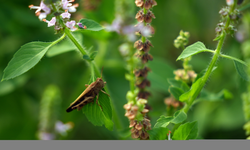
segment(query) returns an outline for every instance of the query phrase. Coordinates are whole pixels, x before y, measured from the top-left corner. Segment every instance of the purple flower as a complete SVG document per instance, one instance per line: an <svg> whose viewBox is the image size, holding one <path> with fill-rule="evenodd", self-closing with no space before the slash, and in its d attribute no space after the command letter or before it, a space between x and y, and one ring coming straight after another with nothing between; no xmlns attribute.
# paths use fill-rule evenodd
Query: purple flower
<svg viewBox="0 0 250 150"><path fill-rule="evenodd" d="M80 28L84 28L83 24L81 23L77 23L77 24Z"/></svg>
<svg viewBox="0 0 250 150"><path fill-rule="evenodd" d="M68 18L69 19L71 15L70 12L69 14L67 10L66 12L65 12L61 14L62 18Z"/></svg>
<svg viewBox="0 0 250 150"><path fill-rule="evenodd" d="M75 31L77 28L74 27L76 23L74 20L72 21L70 21L66 22L66 26L69 28L70 28L71 31Z"/></svg>

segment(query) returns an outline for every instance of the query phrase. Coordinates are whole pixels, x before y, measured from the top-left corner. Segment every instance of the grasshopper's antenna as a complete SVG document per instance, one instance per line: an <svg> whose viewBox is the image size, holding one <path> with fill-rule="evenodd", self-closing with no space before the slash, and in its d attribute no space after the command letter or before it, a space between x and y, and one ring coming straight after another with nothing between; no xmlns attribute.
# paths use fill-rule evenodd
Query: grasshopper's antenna
<svg viewBox="0 0 250 150"><path fill-rule="evenodd" d="M102 66L101 74L101 78L102 78L103 68Z"/></svg>

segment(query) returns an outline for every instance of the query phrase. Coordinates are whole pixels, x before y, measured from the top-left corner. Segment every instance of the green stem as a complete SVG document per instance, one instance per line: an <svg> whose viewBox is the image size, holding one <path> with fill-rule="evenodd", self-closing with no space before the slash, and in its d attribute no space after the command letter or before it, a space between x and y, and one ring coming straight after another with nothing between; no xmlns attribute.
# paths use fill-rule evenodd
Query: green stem
<svg viewBox="0 0 250 150"><path fill-rule="evenodd" d="M206 72L202 78L198 88L197 89L190 99L188 101L184 107L183 110L186 114L192 105L195 99L196 99L203 88L209 77L218 59L218 57L222 54L220 54L222 47L223 44L226 36L226 33L224 32L222 32L222 35L220 40L219 41L213 57L208 67ZM225 27L226 30L230 24L230 20L231 21L229 17L228 16L227 21ZM230 12L232 12L234 10L236 3L231 7Z"/></svg>
<svg viewBox="0 0 250 150"><path fill-rule="evenodd" d="M84 57L84 55L88 55L89 56L87 52L76 39L68 28L66 28L64 29L65 33L75 45L79 50L82 54Z"/></svg>
<svg viewBox="0 0 250 150"><path fill-rule="evenodd" d="M222 54L220 54L220 56L226 58L236 61L241 62L239 63L243 64L247 66L246 62L243 61L238 59L231 56L226 55Z"/></svg>
<svg viewBox="0 0 250 150"><path fill-rule="evenodd" d="M63 34L60 38L53 42L52 42L51 46L52 46L56 44L65 38L66 34Z"/></svg>
<svg viewBox="0 0 250 150"><path fill-rule="evenodd" d="M88 53L81 45L72 34L70 30L66 28L65 27L65 31L64 38L66 33L67 37L68 36L71 41L72 41L82 54L84 57L84 55L88 55L89 57ZM93 81L95 81L94 76L95 75L99 77L101 76L100 72L95 62L93 61L88 61L86 60L90 66L91 68L91 73L93 77ZM116 115L117 114L117 110L115 109L113 109L113 113L114 114L113 116L116 121L116 125L118 129L119 129L123 128L121 126L121 122L120 118ZM107 87L104 87L107 92L110 93L107 91L109 91ZM111 101L111 105L114 106L115 106L112 100Z"/></svg>

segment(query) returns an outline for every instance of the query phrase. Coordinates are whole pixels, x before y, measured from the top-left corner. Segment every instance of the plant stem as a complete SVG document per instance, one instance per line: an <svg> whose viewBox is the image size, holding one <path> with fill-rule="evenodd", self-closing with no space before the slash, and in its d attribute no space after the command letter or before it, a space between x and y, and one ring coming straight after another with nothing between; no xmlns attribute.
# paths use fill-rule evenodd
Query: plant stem
<svg viewBox="0 0 250 150"><path fill-rule="evenodd" d="M70 30L66 28L65 27L65 31L64 38L66 33L67 37L68 36L71 41L72 41L82 54L83 56L85 55L89 56L88 53L83 47L76 39L72 34ZM90 66L91 72L93 79L91 80L95 81L94 77L95 75L99 77L101 76L100 72L95 62L90 60L86 60L86 61ZM113 109L113 114L116 114L112 116L116 121L116 125L118 129L121 129L121 122L120 118L116 115L117 113L117 109ZM107 87L104 87L104 88L109 94L108 90L109 91ZM113 102L111 99L111 105L114 106Z"/></svg>
<svg viewBox="0 0 250 150"><path fill-rule="evenodd" d="M131 78L130 80L129 79L130 85L130 89L133 94L136 92L134 92L135 88L135 78L133 78L131 77L134 77L134 72L133 74L134 68L134 54L133 47L130 46L129 49L130 53L129 51L129 60L130 58L129 62L130 68L129 69L131 70L129 70Z"/></svg>
<svg viewBox="0 0 250 150"><path fill-rule="evenodd" d="M226 36L226 33L224 32L221 33L222 35L219 41L213 57L207 69L207 70L202 78L198 88L197 89L190 99L188 100L184 108L183 109L184 112L187 113L192 105L195 99L196 99L203 88L209 77L210 76L213 69L217 61L219 56L220 56L220 54L222 47L223 44ZM225 25L225 29L229 28L230 22L231 21L229 17L228 16L227 21ZM230 12L232 12L234 10L236 3L233 3L235 4L231 7Z"/></svg>
<svg viewBox="0 0 250 150"><path fill-rule="evenodd" d="M70 30L67 28L64 29L65 33L75 45L79 50L82 54L84 57L84 55L88 55L89 56L87 52L76 39L72 34Z"/></svg>
<svg viewBox="0 0 250 150"><path fill-rule="evenodd" d="M52 46L56 44L65 38L66 34L63 34L60 38L53 42L52 42L51 46Z"/></svg>

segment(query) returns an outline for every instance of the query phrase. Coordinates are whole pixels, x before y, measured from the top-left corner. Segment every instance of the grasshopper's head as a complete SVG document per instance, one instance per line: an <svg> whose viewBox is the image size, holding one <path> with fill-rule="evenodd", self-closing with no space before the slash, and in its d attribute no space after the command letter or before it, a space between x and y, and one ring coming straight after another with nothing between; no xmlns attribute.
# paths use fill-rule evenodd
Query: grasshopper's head
<svg viewBox="0 0 250 150"><path fill-rule="evenodd" d="M101 89L105 86L106 82L103 81L102 76L103 71L103 67L102 66L101 77L99 78L97 78L96 83L97 81L97 86Z"/></svg>
<svg viewBox="0 0 250 150"><path fill-rule="evenodd" d="M97 78L96 83L97 81L97 87L99 87L101 89L105 86L106 82L104 82L102 78Z"/></svg>

